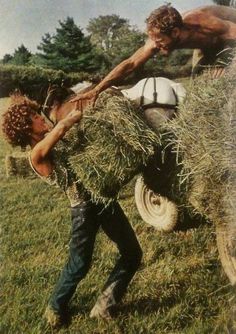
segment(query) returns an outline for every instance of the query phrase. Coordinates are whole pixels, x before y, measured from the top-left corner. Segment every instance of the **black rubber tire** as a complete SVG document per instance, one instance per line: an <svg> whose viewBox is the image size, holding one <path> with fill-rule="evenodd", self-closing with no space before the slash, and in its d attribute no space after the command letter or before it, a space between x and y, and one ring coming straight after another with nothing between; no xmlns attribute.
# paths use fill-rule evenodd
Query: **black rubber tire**
<svg viewBox="0 0 236 334"><path fill-rule="evenodd" d="M135 187L135 200L138 211L142 219L147 223L153 226L160 231L170 232L174 230L177 224L178 214L178 209L175 203L174 203L167 198L159 195L154 192L148 188L144 182L143 177L139 177L136 182Z"/></svg>

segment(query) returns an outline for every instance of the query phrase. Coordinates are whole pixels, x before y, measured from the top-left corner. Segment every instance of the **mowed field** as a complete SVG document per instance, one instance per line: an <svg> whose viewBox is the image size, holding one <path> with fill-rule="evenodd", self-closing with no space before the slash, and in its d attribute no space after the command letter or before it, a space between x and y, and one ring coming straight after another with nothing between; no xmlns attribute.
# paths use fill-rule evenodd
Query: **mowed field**
<svg viewBox="0 0 236 334"><path fill-rule="evenodd" d="M233 292L219 262L214 226L208 223L202 225L198 228L164 234L157 231L143 222L136 209L134 199L134 182L131 182L123 191L120 202L136 232L144 253L142 265L132 282L125 298L118 308L117 317L110 321L89 319L89 313L117 257L117 250L101 231L97 237L91 270L79 286L70 306L70 318L68 324L60 329L59 333L82 334L178 334L189 334L236 333L233 328L231 316L235 301ZM67 200L61 192L49 187L40 180L35 178L27 179L12 177L6 178L4 162L6 154L13 151L0 136L0 178L1 190L0 194L1 250L1 289L0 334L45 334L54 332L45 323L43 315L49 296L67 256L70 230L70 213ZM1 113L8 104L8 99L0 99L0 107Z"/></svg>

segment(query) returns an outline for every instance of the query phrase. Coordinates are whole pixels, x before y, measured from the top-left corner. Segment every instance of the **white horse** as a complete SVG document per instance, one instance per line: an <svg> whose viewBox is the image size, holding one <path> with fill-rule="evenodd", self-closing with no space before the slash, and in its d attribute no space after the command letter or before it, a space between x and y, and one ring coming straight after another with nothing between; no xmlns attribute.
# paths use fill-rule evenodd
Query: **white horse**
<svg viewBox="0 0 236 334"><path fill-rule="evenodd" d="M145 78L141 80L135 85L132 88L121 90L124 96L125 96L136 103L143 108L145 117L147 121L150 126L157 130L161 123L173 117L177 109L176 109L179 103L182 103L186 95L186 91L181 83L177 83L173 81L163 77L153 77L149 78Z"/></svg>

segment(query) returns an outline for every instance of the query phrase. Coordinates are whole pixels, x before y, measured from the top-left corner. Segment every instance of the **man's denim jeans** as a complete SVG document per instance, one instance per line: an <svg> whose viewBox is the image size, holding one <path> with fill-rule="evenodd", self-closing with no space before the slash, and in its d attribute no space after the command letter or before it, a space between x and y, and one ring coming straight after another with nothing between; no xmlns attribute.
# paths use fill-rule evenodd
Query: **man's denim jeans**
<svg viewBox="0 0 236 334"><path fill-rule="evenodd" d="M120 301L125 292L128 285L139 266L141 261L142 253L141 249L134 232L125 215L118 203L114 203L107 207L89 202L71 208L72 214L72 230L71 235L69 259L61 273L59 280L54 290L49 302L50 306L56 311L60 313L67 307L68 303L76 289L77 285L86 275L90 267L96 234L100 226L106 234L117 246L120 252L120 256L103 289L110 291L114 304Z"/></svg>

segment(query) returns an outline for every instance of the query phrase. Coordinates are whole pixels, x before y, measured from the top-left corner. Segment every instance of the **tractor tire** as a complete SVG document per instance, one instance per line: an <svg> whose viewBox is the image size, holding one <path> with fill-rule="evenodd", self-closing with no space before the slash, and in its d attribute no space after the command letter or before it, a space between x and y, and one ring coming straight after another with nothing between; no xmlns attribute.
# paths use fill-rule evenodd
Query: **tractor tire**
<svg viewBox="0 0 236 334"><path fill-rule="evenodd" d="M222 224L218 226L216 226L217 248L218 246L219 255L222 265L223 268L230 281L233 286L236 286L236 228L234 227L230 228L230 226L226 224Z"/></svg>
<svg viewBox="0 0 236 334"><path fill-rule="evenodd" d="M155 227L159 231L170 232L174 230L177 224L178 214L178 209L176 204L171 201L167 198L155 193L155 192L148 188L143 179L144 178L140 176L137 180L135 186L135 200L138 211L142 219L147 223Z"/></svg>

